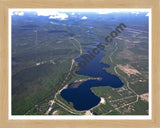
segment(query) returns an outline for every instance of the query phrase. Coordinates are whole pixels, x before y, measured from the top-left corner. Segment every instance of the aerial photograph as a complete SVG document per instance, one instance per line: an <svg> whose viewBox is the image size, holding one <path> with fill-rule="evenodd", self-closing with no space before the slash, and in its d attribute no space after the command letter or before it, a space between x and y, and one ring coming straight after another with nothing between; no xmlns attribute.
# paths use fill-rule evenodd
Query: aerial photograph
<svg viewBox="0 0 160 128"><path fill-rule="evenodd" d="M10 107L11 115L15 116L18 115L38 115L52 116L54 117L68 115L73 116L82 115L97 116L101 115L106 116L117 116L149 115L150 91L149 77L150 72L149 63L150 48L149 23L150 11L143 9L136 10L106 9L21 9L10 9L10 19L11 41L10 45L11 49L11 65L10 63L11 71L11 85L10 89L11 94Z"/></svg>

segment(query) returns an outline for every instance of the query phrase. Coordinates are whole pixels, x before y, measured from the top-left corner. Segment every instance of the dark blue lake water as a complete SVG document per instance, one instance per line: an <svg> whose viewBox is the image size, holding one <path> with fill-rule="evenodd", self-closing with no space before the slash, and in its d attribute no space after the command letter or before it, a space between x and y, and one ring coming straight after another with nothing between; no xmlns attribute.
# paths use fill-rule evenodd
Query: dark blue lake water
<svg viewBox="0 0 160 128"><path fill-rule="evenodd" d="M76 88L71 88L70 86L71 84L69 85L67 89L62 90L61 95L66 101L74 103L73 104L75 109L78 110L88 110L95 106L100 102L100 98L93 93L90 88L94 87L105 86L110 86L114 88L118 88L122 86L123 86L123 84L121 80L116 76L106 72L104 69L105 68L109 68L110 66L106 64L104 64L100 62L103 57L106 56L102 53L105 51L102 51L97 55L88 63L87 62L87 66L78 73L76 74L83 75L93 77L99 77L103 79L99 80L88 80L82 83ZM81 57L80 57L75 60L75 61L79 62L84 59ZM88 50L91 51L93 50L88 48L84 50ZM95 43L97 43L96 41Z"/></svg>

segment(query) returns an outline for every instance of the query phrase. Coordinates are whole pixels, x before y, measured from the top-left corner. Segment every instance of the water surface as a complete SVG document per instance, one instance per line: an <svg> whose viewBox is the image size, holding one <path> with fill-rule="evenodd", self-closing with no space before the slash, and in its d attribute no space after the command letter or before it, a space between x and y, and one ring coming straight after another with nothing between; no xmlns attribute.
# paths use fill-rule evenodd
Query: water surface
<svg viewBox="0 0 160 128"><path fill-rule="evenodd" d="M72 88L70 87L72 83L69 85L67 89L62 90L61 95L66 101L74 103L73 104L75 109L78 110L88 110L95 106L100 102L100 98L94 94L91 90L92 87L106 86L110 86L114 88L118 88L122 86L123 86L123 84L121 80L118 77L107 72L106 72L104 68L109 68L110 66L106 64L104 64L100 62L103 57L106 56L102 53L105 51L101 51L100 54L96 55L88 64L87 62L87 66L78 73L76 74L83 75L97 78L98 77L103 78L100 80L88 80L82 83L76 88ZM75 60L76 62L80 62L84 58L80 57ZM88 50L91 51L93 50L88 48L84 50ZM95 43L97 43L96 40Z"/></svg>

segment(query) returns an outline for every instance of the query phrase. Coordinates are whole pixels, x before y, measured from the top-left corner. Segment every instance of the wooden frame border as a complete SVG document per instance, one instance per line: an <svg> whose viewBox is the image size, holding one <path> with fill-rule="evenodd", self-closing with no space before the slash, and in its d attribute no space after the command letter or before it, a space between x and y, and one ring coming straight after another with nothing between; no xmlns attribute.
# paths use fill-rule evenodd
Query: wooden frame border
<svg viewBox="0 0 160 128"><path fill-rule="evenodd" d="M115 0L113 1L109 0L103 1L105 0L69 0L71 1L63 0L7 0L0 0L0 87L1 85L0 92L0 128L25 128L29 127L32 128L39 127L37 128L45 127L49 128L58 127L65 127L70 128L74 127L79 128L83 127L90 128L102 127L103 128L109 127L115 128L120 127L118 128L129 127L136 128L140 127L151 128L160 128L160 117L159 119L160 113L160 79L158 79L160 76L160 66L157 64L160 64L160 58L159 60L160 50L157 49L160 47L160 36L159 38L160 32L160 1L158 0L119 0ZM8 80L9 76L8 61L8 37L9 33L8 28L8 14L9 8L151 8L152 10L152 95L152 120L73 120L19 120L9 120L8 117Z"/></svg>

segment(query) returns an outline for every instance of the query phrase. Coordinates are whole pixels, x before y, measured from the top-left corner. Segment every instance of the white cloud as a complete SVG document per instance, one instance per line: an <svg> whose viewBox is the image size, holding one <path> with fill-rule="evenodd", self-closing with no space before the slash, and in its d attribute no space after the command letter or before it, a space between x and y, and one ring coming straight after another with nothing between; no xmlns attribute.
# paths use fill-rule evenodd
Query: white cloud
<svg viewBox="0 0 160 128"><path fill-rule="evenodd" d="M84 16L80 19L84 20L87 19L87 18L88 17Z"/></svg>
<svg viewBox="0 0 160 128"><path fill-rule="evenodd" d="M37 11L36 11L38 16L45 16L56 15L58 12L54 10L39 10Z"/></svg>
<svg viewBox="0 0 160 128"><path fill-rule="evenodd" d="M68 18L68 15L65 13L58 13L54 15L52 15L48 18L51 19L57 19L64 20Z"/></svg>
<svg viewBox="0 0 160 128"><path fill-rule="evenodd" d="M10 14L12 15L16 15L23 16L24 14L24 12L20 11L15 11Z"/></svg>
<svg viewBox="0 0 160 128"><path fill-rule="evenodd" d="M140 12L147 12L145 11L141 10L143 11L137 11L139 12L134 11L130 13L132 13L136 14L137 17L137 14L140 14ZM149 16L150 15L149 11L145 16Z"/></svg>
<svg viewBox="0 0 160 128"><path fill-rule="evenodd" d="M24 16L24 12L19 12L18 15L22 16L23 14Z"/></svg>
<svg viewBox="0 0 160 128"><path fill-rule="evenodd" d="M128 12L136 14L140 14L140 12L149 12L147 10L143 9L122 9L116 10L112 9L106 10L100 10L102 9L96 11L98 12L96 13L101 14L106 14L113 13L124 12Z"/></svg>
<svg viewBox="0 0 160 128"><path fill-rule="evenodd" d="M134 11L130 13L136 14L139 14L139 12Z"/></svg>
<svg viewBox="0 0 160 128"><path fill-rule="evenodd" d="M151 14L149 13L148 13L144 16L149 16Z"/></svg>
<svg viewBox="0 0 160 128"><path fill-rule="evenodd" d="M103 10L96 12L99 14L107 14L115 12L120 12L120 11L108 10Z"/></svg>
<svg viewBox="0 0 160 128"><path fill-rule="evenodd" d="M46 10L44 10L38 9L40 10L36 10L34 11L36 15L37 14L39 16L49 16L49 19L57 19L64 20L68 18L68 15L65 13L50 9ZM20 16L24 15L24 11L13 11L12 10L11 15L20 15Z"/></svg>
<svg viewBox="0 0 160 128"><path fill-rule="evenodd" d="M72 12L72 15L74 15L76 14Z"/></svg>
<svg viewBox="0 0 160 128"><path fill-rule="evenodd" d="M51 15L49 18L50 19L54 19L54 16Z"/></svg>
<svg viewBox="0 0 160 128"><path fill-rule="evenodd" d="M66 13L61 13L57 11L53 10L38 10L37 13L38 16L50 16L49 19L57 19L64 20L69 17L68 16Z"/></svg>

